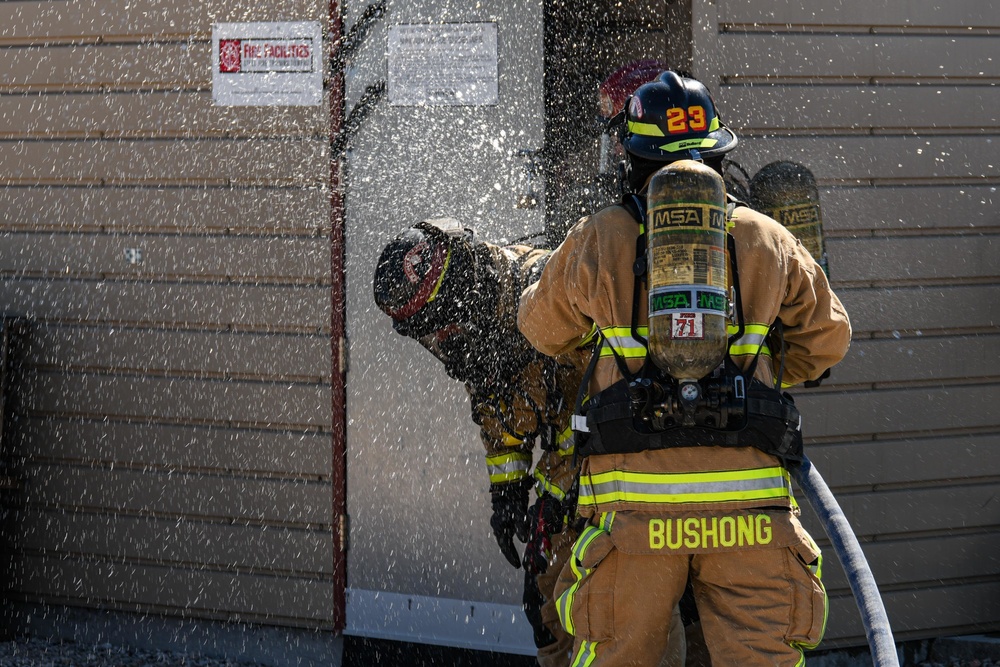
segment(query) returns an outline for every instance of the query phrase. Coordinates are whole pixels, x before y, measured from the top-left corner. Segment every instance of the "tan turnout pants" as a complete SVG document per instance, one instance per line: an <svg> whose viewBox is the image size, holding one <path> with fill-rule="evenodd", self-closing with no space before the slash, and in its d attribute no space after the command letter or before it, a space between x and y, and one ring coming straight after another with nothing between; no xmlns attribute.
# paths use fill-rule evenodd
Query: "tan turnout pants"
<svg viewBox="0 0 1000 667"><path fill-rule="evenodd" d="M574 638L562 627L555 604L555 591L561 571L570 558L573 546L578 535L575 531L567 530L552 537L553 557L546 572L538 576L537 581L539 589L546 601L541 610L543 622L556 639L556 642L538 650L536 661L540 667L570 667L573 654ZM670 628L667 647L656 667L685 667L686 655L686 639L679 609L675 605L670 618Z"/></svg>
<svg viewBox="0 0 1000 667"><path fill-rule="evenodd" d="M803 529L799 541L772 548L732 549L707 553L629 553L615 546L611 534L592 526L580 536L556 586L557 608L565 628L575 636L571 667L658 667L676 631L671 630L673 615L690 575L704 635L714 667L736 666L793 667L804 663L803 650L817 646L822 637L826 620L826 594L819 579L820 559L818 550Z"/></svg>

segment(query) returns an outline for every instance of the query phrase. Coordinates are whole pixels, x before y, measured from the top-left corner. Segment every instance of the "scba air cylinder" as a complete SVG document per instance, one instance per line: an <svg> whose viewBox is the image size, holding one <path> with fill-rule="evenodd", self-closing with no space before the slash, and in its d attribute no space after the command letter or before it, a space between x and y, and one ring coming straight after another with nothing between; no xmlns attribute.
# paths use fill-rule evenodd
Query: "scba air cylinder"
<svg viewBox="0 0 1000 667"><path fill-rule="evenodd" d="M753 208L770 216L787 228L802 244L829 276L826 253L824 248L822 220L818 187L814 176L808 168L795 162L780 161L771 163L761 168L750 181L750 203Z"/></svg>
<svg viewBox="0 0 1000 667"><path fill-rule="evenodd" d="M710 168L692 160L681 160L662 168L654 174L648 188L647 203L647 237L649 354L656 365L684 385L700 380L718 367L725 355L728 346L727 311L726 199L723 178Z"/></svg>

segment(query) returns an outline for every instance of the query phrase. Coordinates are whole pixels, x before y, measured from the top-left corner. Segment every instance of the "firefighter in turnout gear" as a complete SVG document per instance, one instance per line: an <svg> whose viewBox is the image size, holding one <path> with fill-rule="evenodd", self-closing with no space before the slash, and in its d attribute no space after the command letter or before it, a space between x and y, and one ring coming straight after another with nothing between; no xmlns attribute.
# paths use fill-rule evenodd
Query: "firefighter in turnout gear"
<svg viewBox="0 0 1000 667"><path fill-rule="evenodd" d="M780 388L816 378L846 355L851 333L848 317L818 264L784 226L742 204L718 196L723 156L737 145L737 138L721 121L708 90L696 80L668 71L636 90L624 109L625 175L634 194L579 221L549 259L540 279L523 290L518 312L518 327L535 349L555 357L589 345L595 349L583 381L590 395L574 418L581 467L578 512L587 521L555 589L560 620L574 638L573 666L656 665L667 646L669 620L689 577L713 665L799 666L804 650L818 645L825 627L826 596L820 580L820 551L801 525L787 467L802 453L799 413ZM703 377L674 378L652 361L650 305L658 316L672 318L657 346L707 341L717 315L729 318L717 367ZM684 207L696 223L666 213ZM678 375L696 373L682 358Z"/></svg>
<svg viewBox="0 0 1000 667"><path fill-rule="evenodd" d="M475 239L473 231L448 218L427 220L403 231L383 249L374 277L374 295L377 305L392 318L395 331L418 341L443 363L449 376L464 383L470 398L473 419L480 427L493 511L490 524L503 555L513 567L525 566L524 609L533 629L538 663L544 667L568 666L573 639L560 626L552 594L557 576L577 534L565 524L574 515L576 470L570 419L582 372L579 353L572 351L556 360L536 352L517 331L515 319L518 298L523 288L539 276L550 251L521 246L502 247ZM529 508L529 491L534 486L538 500ZM514 539L526 543L523 558L518 552ZM537 442L541 451L532 471L533 451Z"/></svg>

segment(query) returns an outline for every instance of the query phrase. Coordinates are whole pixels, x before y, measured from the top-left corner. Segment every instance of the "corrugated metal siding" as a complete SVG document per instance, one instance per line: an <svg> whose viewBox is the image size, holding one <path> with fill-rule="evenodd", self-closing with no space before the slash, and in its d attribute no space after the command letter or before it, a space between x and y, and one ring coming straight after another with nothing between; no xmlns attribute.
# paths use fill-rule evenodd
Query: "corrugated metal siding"
<svg viewBox="0 0 1000 667"><path fill-rule="evenodd" d="M271 4L186 0L131 4L92 0L81 2L0 2L0 307L32 319L21 357L20 424L11 446L23 488L15 502L13 600L313 627L332 627L334 614L331 420L329 137L329 103L316 107L215 107L211 95L211 29L213 22L311 20L327 23L328 2L301 0ZM142 251L142 263L131 264L125 256L131 248Z"/></svg>
<svg viewBox="0 0 1000 667"><path fill-rule="evenodd" d="M1000 420L1000 275L996 255L1000 234L996 189L1000 179L1000 85L1000 3L976 0L942 3L874 3L863 0L799 3L770 0L694 0L695 15L708 18L695 34L695 73L710 85L726 120L742 137L736 157L751 173L772 160L791 159L811 167L820 183L831 278L853 320L854 342L847 358L820 389L796 391L806 422L809 455L830 484L858 534L882 591L897 639L1000 629ZM864 643L863 630L842 570L828 551L826 578L832 601L827 646ZM809 510L805 515L814 535L826 537Z"/></svg>

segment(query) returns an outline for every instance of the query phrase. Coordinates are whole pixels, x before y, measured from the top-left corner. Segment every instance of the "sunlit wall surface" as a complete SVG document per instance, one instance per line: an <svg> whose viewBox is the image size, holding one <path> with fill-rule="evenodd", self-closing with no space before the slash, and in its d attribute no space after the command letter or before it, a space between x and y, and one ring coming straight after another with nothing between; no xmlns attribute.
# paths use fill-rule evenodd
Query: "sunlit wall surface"
<svg viewBox="0 0 1000 667"><path fill-rule="evenodd" d="M0 2L0 308L29 319L18 385L21 418L5 441L5 455L21 488L9 501L13 601L314 627L332 625L331 402L328 104L304 107L220 107L212 102L211 34L213 22L314 20L326 24L327 2L216 2L124 3L92 0L84 2Z"/></svg>
<svg viewBox="0 0 1000 667"><path fill-rule="evenodd" d="M859 536L881 588L896 638L972 633L1000 627L1000 508L996 504L1000 466L1000 304L997 269L1000 100L996 2L874 3L852 0L805 3L725 0L693 3L704 22L695 31L695 72L710 82L725 118L742 137L734 158L751 174L774 160L794 160L810 167L819 182L831 280L851 316L854 333L851 352L819 390L795 390L804 418L807 452L834 491ZM861 624L842 571L828 548L825 580L831 596L829 646L841 641L864 642ZM815 537L826 537L807 509L806 518Z"/></svg>

